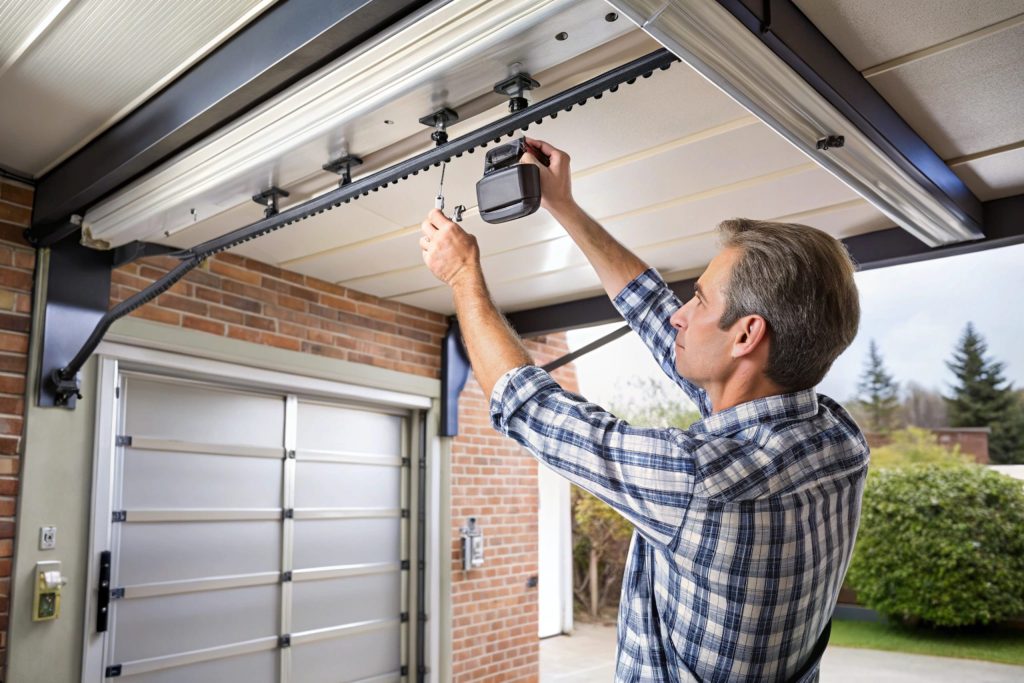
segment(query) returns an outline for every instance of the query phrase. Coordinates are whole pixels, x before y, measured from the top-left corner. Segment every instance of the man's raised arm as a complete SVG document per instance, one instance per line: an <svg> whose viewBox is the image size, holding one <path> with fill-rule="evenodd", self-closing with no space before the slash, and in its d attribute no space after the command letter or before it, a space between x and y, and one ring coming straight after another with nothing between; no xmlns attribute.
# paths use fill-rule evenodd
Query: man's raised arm
<svg viewBox="0 0 1024 683"><path fill-rule="evenodd" d="M544 166L529 152L523 155L522 161L536 164L540 169L542 205L565 229L582 251L596 272L609 297L614 299L629 282L648 269L647 265L618 241L580 208L572 196L571 183L570 158L566 153L543 141L527 138L527 143L549 157L549 166Z"/></svg>

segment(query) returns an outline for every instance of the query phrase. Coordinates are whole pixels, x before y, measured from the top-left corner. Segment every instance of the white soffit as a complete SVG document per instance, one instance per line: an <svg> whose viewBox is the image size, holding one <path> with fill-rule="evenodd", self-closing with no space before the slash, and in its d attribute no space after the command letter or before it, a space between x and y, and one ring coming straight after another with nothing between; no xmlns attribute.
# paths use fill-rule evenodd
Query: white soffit
<svg viewBox="0 0 1024 683"><path fill-rule="evenodd" d="M796 4L909 124L949 165L982 202L1021 193L1024 183L1024 67L1024 0L989 0L985 2L962 2L958 0L931 0L924 2L798 0Z"/></svg>
<svg viewBox="0 0 1024 683"><path fill-rule="evenodd" d="M352 52L181 155L86 213L83 225L86 236L98 246L118 246L133 240L173 235L199 219L205 219L248 200L272 184L285 188L322 174L320 165L351 152L370 162L373 153L426 130L417 120L444 106L457 106L463 118L501 100L491 92L493 84L520 69L535 74L632 30L628 21L606 22L607 6L599 0L572 2L568 0L463 0L436 4L401 26ZM568 40L556 41L553 37L564 29ZM451 134L457 137L460 124L454 125ZM363 174L371 164L355 169Z"/></svg>
<svg viewBox="0 0 1024 683"><path fill-rule="evenodd" d="M273 4L273 0L218 0L214 2L125 2L121 0L42 0L31 2L0 2L0 108L0 163L30 175L40 176L116 122Z"/></svg>
<svg viewBox="0 0 1024 683"><path fill-rule="evenodd" d="M950 202L940 202L917 183L915 179L876 146L715 0L608 0L650 34L822 166L862 195L903 228L932 247L983 237L975 221ZM825 152L816 150L816 141L836 133L845 136L845 146Z"/></svg>

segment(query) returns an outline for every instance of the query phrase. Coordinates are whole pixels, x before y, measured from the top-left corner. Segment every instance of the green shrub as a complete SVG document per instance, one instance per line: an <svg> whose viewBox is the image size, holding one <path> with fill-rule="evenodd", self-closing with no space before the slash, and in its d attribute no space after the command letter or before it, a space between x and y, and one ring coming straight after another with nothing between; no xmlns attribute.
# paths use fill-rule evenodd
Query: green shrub
<svg viewBox="0 0 1024 683"><path fill-rule="evenodd" d="M891 618L908 623L925 623L937 626L959 626L993 623L1024 614L1024 491L1020 482L977 465L951 465L943 466L913 466L875 471L867 480L860 527L853 560L847 578L862 603Z"/></svg>

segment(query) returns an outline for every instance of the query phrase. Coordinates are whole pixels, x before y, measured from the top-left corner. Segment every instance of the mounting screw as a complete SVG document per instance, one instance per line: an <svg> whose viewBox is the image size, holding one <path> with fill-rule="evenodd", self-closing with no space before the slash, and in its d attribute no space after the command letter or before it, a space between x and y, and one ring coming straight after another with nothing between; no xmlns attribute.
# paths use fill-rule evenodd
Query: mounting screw
<svg viewBox="0 0 1024 683"><path fill-rule="evenodd" d="M509 106L510 113L515 113L526 108L529 104L524 96L524 92L536 88L540 87L540 83L535 80L526 72L519 72L510 78L495 84L494 88L494 92L510 97Z"/></svg>
<svg viewBox="0 0 1024 683"><path fill-rule="evenodd" d="M339 186L344 186L352 182L351 173L352 168L362 164L363 160L359 157L352 155L347 155L322 165L323 170L342 175Z"/></svg>
<svg viewBox="0 0 1024 683"><path fill-rule="evenodd" d="M266 190L252 197L253 201L265 207L265 217L269 218L279 213L278 200L281 197L288 197L290 193L275 186L272 186Z"/></svg>
<svg viewBox="0 0 1024 683"><path fill-rule="evenodd" d="M816 148L819 150L827 150L831 148L840 148L844 146L845 142L844 136L838 135L830 135L816 141Z"/></svg>
<svg viewBox="0 0 1024 683"><path fill-rule="evenodd" d="M443 108L433 113L418 120L421 124L432 127L436 130L431 134L431 138L439 147L448 141L447 126L459 119L458 112L449 108Z"/></svg>

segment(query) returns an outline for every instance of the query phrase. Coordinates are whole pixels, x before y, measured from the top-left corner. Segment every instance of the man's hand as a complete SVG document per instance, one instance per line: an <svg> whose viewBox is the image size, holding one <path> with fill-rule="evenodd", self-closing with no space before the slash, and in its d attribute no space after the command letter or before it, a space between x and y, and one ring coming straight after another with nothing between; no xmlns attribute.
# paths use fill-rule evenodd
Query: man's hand
<svg viewBox="0 0 1024 683"><path fill-rule="evenodd" d="M538 167L540 173L541 187L541 206L556 216L566 212L576 205L572 195L571 183L570 158L568 154L541 140L525 138L528 145L540 151L550 159L547 167L528 151L521 157L521 163L530 163Z"/></svg>
<svg viewBox="0 0 1024 683"><path fill-rule="evenodd" d="M476 238L465 231L456 223L450 220L438 209L433 209L421 225L422 236L420 242L424 262L435 277L452 287L465 278L480 279L482 274L478 247Z"/></svg>

